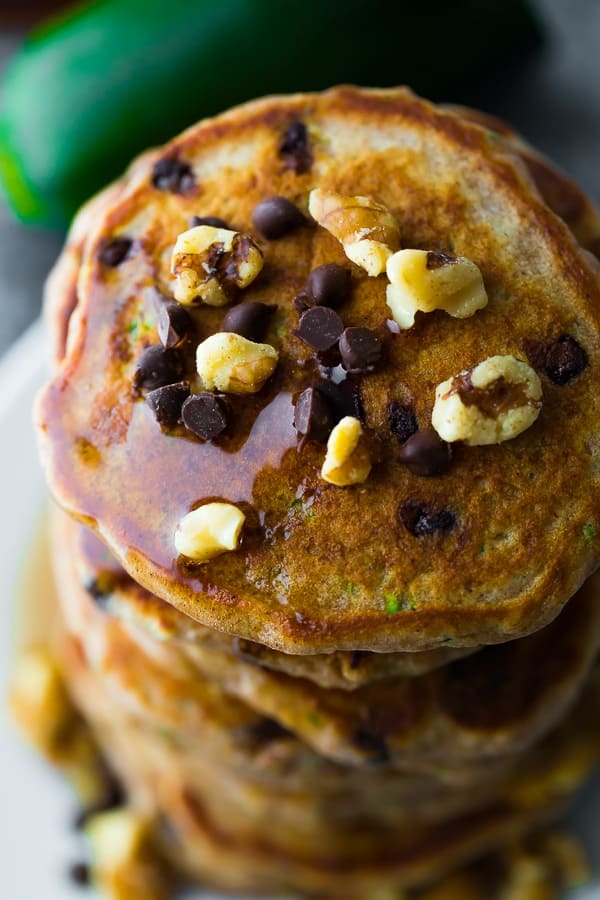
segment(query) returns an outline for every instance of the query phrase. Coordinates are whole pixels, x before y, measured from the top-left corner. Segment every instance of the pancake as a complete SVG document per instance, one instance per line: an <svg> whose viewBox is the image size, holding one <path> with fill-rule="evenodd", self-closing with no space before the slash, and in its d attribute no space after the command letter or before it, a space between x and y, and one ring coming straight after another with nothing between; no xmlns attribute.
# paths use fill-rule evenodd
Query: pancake
<svg viewBox="0 0 600 900"><path fill-rule="evenodd" d="M176 677L182 681L171 704L176 711L183 698L192 704L200 684L213 684L290 731L321 755L336 762L356 766L386 763L407 772L458 771L524 750L555 726L578 696L595 659L600 642L599 578L592 576L552 625L527 638L483 649L471 657L421 677L388 680L350 692L318 687L312 682L245 663L213 641L197 641L195 633L173 641L168 636L168 606L163 620L155 620L153 629L140 628L139 606L154 600L122 572L112 576L119 581L117 605L128 636L164 673L164 679ZM93 546L77 526L60 513L54 525L53 545L61 592L70 612L69 622L79 621L78 637L93 655L98 631L112 627L93 618L84 584L102 609L111 613L115 604L105 560L101 558L93 566ZM115 649L113 631L102 642L103 654L117 662L103 662L112 680L121 654Z"/></svg>
<svg viewBox="0 0 600 900"><path fill-rule="evenodd" d="M253 783L241 772L209 763L202 735L197 738L202 750L191 782L177 740L166 740L156 731L134 725L128 708L116 702L110 693L105 671L93 670L69 638L61 657L67 684L110 764L124 781L129 803L157 821L168 822L173 856L192 877L225 890L281 892L364 897L377 888L397 889L427 884L459 865L506 844L557 815L596 762L600 748L595 712L598 686L594 676L580 704L559 729L522 757L501 788L480 808L428 823L407 816L394 823L395 805L392 798L387 822L378 817L386 803L353 811L349 801L344 814L333 799L319 800L320 792L307 788L297 794Z"/></svg>
<svg viewBox="0 0 600 900"><path fill-rule="evenodd" d="M57 554L64 551L76 562L78 578L107 612L125 621L143 628L162 641L178 641L193 655L203 648L220 650L242 660L273 671L310 680L324 688L337 688L350 691L367 684L396 677L414 677L436 669L453 660L467 656L475 650L462 648L444 648L416 653L378 653L342 651L308 656L296 656L275 651L262 645L206 628L138 585L132 580L106 547L91 530L75 522L55 508L52 512L52 526Z"/></svg>
<svg viewBox="0 0 600 900"><path fill-rule="evenodd" d="M405 90L375 91L341 88L323 94L261 100L196 126L140 164L121 195L111 199L87 236L79 272L77 313L71 323L67 355L37 403L38 431L50 487L62 506L100 532L122 564L139 583L205 625L296 655L336 650L417 651L500 642L532 632L551 621L598 563L598 522L599 286L596 270L567 227L544 202L517 153L480 126L417 99ZM205 443L181 431L163 433L149 408L131 387L142 348L158 341L150 296L156 287L171 296L170 253L192 215L216 215L255 237L266 257L263 272L238 298L278 304L264 339L279 348L276 375L257 394L234 399L235 423L223 439ZM262 240L251 225L255 205L271 195L283 195L305 210L309 191L318 188L375 198L395 215L404 247L456 253L474 261L481 271L490 302L470 318L457 320L440 311L418 317L413 328L398 334L386 330L385 277L372 278L348 261L340 244L322 227L302 227L280 240ZM293 398L319 375L310 350L293 334L299 320L293 302L314 266L334 262L352 269L352 294L339 310L345 325L374 328L385 343L385 361L375 372L358 379L365 425L375 465L365 483L341 489L321 480L322 446L298 440L293 424ZM421 429L429 426L436 384L494 354L533 355L535 364L566 335L582 349L587 366L560 385L541 371L543 403L538 421L516 439L484 448L455 445L450 471L435 478L419 478L398 461L398 441L390 431L387 412L390 401L412 406ZM181 517L209 498L233 502L247 515L241 548L202 565L181 564L173 544ZM283 133L296 120L308 126L313 160L310 170L298 175L277 152ZM220 328L224 311L205 306L192 310L197 336L182 353L186 377L191 377L195 343ZM188 180L179 194L155 186L158 161L179 159ZM401 518L409 506L449 526L432 533L412 534ZM103 248L117 236L133 241L123 264L110 268L101 262Z"/></svg>
<svg viewBox="0 0 600 900"><path fill-rule="evenodd" d="M267 755L266 764L277 765L271 776L283 775L288 782L298 780L305 790L304 778L309 772L312 785L318 783L320 792L326 794L347 783L352 771L357 781L352 789L379 799L383 788L388 806L397 794L399 803L410 802L410 817L415 815L412 805L417 797L423 801L423 814L435 804L441 809L450 792L446 788L471 790L471 802L480 802L471 789L476 785L479 793L505 776L513 761L485 759L479 765L475 759L468 768L446 762L422 760L418 772L398 773L392 785L388 776L389 766L365 746L363 757L348 751L353 764L346 766L315 752L305 740L298 741L291 730L229 691L214 675L205 677L188 658L130 622L107 615L100 603L74 578L76 554L64 552L64 545L55 543L54 562L61 606L67 629L97 679L103 682L103 693L116 707L124 707L143 728L153 730L192 754L192 765L206 765L196 752L196 742L202 739L203 755L213 760L235 760L231 764L246 772L255 770L244 752L248 743L252 746L265 732L273 744L280 744L274 761ZM271 777L269 769L263 772L259 755L255 777L262 781ZM378 764L367 769L356 764L367 761ZM62 532L53 534L54 542Z"/></svg>

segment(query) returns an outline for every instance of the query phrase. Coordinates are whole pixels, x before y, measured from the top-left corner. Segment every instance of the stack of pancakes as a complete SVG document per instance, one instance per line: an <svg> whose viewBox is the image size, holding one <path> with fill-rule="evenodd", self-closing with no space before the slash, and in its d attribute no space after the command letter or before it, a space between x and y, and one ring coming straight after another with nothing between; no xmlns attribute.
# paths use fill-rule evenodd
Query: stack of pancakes
<svg viewBox="0 0 600 900"><path fill-rule="evenodd" d="M62 509L52 519L52 549L60 602L55 653L69 693L126 792L129 807L151 824L154 844L179 872L224 890L354 898L447 895L429 885L528 834L557 814L588 774L600 750L594 663L600 640L600 613L593 574L600 558L600 270L593 252L600 249L600 219L584 196L503 125L465 110L435 108L404 90L372 91L344 88L317 95L266 99L195 126L165 148L147 154L80 213L48 285L46 311L54 342L55 373L36 405L40 446L51 490ZM147 394L176 382L199 392L193 357L198 344L221 329L226 308L199 303L187 309L189 328L178 335L170 261L175 241L195 220L215 216L259 245L265 265L253 283L228 300L270 304L263 340L278 349L278 368L260 391L224 398L228 427L212 439L202 439L177 420L165 428ZM386 305L386 281L349 260L339 239L308 217L308 194L316 188L381 204L398 222L401 246L475 261L487 290L487 306L466 319L439 310L418 314L412 329L397 328ZM528 363L540 377L543 399L538 420L514 439L483 446L453 443L448 467L425 476L398 457L411 432L429 430L436 385L502 353ZM337 309L345 328L368 327L384 347L381 360L367 371L348 371L334 352L315 353L297 333L311 270L331 262L350 270L351 290ZM361 421L373 465L367 479L340 487L322 478L324 443L299 432L295 405L311 385ZM234 504L246 517L238 547L203 562L178 556L174 536L189 511L214 500ZM496 865L494 888L477 868L465 869L447 896L522 897ZM288 229L265 238L253 212L269 197L285 197L303 214ZM149 346L159 347L152 373L141 363ZM176 340L162 326L167 305Z"/></svg>

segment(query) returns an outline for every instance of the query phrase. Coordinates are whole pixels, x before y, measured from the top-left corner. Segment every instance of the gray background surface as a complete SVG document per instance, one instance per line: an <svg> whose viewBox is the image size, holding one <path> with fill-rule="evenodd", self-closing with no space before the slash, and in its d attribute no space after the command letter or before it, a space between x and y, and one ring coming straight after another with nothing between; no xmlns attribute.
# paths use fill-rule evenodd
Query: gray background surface
<svg viewBox="0 0 600 900"><path fill-rule="evenodd" d="M532 0L545 26L546 38L545 46L517 71L508 69L478 93L475 89L470 96L439 96L442 100L470 102L506 118L530 140L574 177L596 202L600 204L600 0ZM24 227L13 221L0 199L0 355L4 352L31 321L38 315L43 281L62 244L62 235ZM0 70L20 42L23 32L16 29L4 29L0 34Z"/></svg>

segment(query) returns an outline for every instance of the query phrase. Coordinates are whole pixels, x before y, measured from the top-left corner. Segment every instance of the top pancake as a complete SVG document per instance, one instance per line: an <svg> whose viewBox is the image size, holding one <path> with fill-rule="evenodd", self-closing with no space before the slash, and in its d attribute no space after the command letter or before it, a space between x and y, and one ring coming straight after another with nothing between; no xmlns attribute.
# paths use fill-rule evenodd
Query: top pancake
<svg viewBox="0 0 600 900"><path fill-rule="evenodd" d="M298 655L340 649L407 651L498 642L530 633L550 621L598 563L600 528L597 419L600 400L600 285L591 256L581 249L567 225L545 204L510 140L449 111L438 110L403 90L374 92L344 87L324 94L266 99L197 125L160 152L145 157L97 211L81 239L76 311L71 320L66 355L38 402L37 416L45 465L54 495L69 512L97 529L134 579L202 623ZM180 430L165 434L131 384L142 347L158 343L151 289L173 294L169 263L172 246L193 215L218 216L255 238L266 256L263 272L238 298L278 304L265 338L281 355L275 375L257 395L235 399L235 421L224 439L205 444ZM315 187L374 198L391 210L399 223L402 246L463 254L480 266L490 303L469 319L453 319L441 311L418 316L414 328L399 334L386 330L385 277L373 278L349 262L337 241L321 227L304 227L274 242L255 234L250 220L256 204L270 195L284 195L305 211L309 191ZM536 423L517 438L492 447L455 446L449 472L427 479L413 474L397 460L399 444L388 426L389 401L413 405L420 428L429 428L436 384L494 354L512 354L526 361L529 342L551 343L569 334L587 353L588 367L564 386L541 373L544 406ZM366 325L386 337L384 364L360 380L364 421L378 460L365 484L340 489L320 479L324 448L313 442L299 443L293 426L293 398L318 375L308 347L292 334L299 318L293 303L312 268L329 261L352 269L352 295L338 310L346 326ZM181 565L172 540L180 517L209 497L239 504L247 516L241 548L200 566ZM454 515L453 530L414 537L399 520L398 509L411 500ZM163 157L178 158L192 168L195 182L180 194L154 187L152 166ZM279 152L283 133L297 120L309 128L311 164L294 168ZM195 344L219 329L226 310L200 306L193 313L198 333L186 352L186 377L192 377ZM98 257L107 242L122 235L134 240L132 252L119 267L107 268Z"/></svg>

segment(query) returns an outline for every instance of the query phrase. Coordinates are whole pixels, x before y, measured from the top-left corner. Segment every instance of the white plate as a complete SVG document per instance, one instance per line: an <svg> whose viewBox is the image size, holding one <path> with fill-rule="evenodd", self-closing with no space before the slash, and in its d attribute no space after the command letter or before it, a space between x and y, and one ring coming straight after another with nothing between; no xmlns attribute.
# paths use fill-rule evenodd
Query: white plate
<svg viewBox="0 0 600 900"><path fill-rule="evenodd" d="M3 705L0 709L0 896L9 900L82 900L82 891L70 885L65 873L70 863L83 857L83 850L69 826L75 807L73 795L63 782L15 733ZM44 503L45 491L36 456L31 423L31 406L35 392L43 380L45 368L41 324L35 323L0 363L0 434L3 438L0 472L0 570L3 574L3 601L0 607L0 693L5 696L14 642L16 585L23 566L27 566L28 548ZM582 838L597 871L600 872L600 776L582 792L567 824ZM600 900L600 879L593 884L572 894L569 900Z"/></svg>

